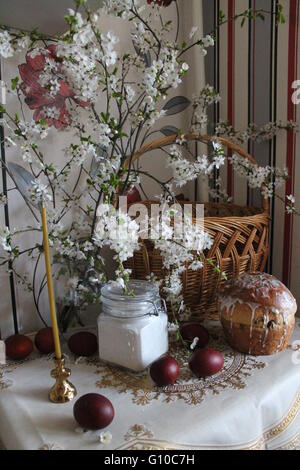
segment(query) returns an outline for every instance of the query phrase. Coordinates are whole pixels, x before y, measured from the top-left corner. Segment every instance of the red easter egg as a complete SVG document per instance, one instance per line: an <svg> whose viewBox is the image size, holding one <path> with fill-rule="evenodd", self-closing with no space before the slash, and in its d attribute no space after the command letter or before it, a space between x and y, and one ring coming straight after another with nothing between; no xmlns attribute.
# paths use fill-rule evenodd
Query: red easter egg
<svg viewBox="0 0 300 470"><path fill-rule="evenodd" d="M35 345L38 350L43 354L49 354L53 352L54 352L55 348L52 328L48 327L49 328L44 328L39 331L35 337Z"/></svg>
<svg viewBox="0 0 300 470"><path fill-rule="evenodd" d="M18 334L10 337L5 341L6 347L6 354L9 359L14 360L21 360L27 357L32 353L33 349L33 344L29 337L22 335Z"/></svg>
<svg viewBox="0 0 300 470"><path fill-rule="evenodd" d="M197 345L197 348L202 348L206 347L209 342L209 334L207 330L203 326L198 323L191 323L189 324L183 325L180 329L181 335L183 339L187 342L192 343L195 338L198 337L199 341Z"/></svg>
<svg viewBox="0 0 300 470"><path fill-rule="evenodd" d="M224 359L223 355L219 352L215 350L206 348L208 349L199 349L194 352L191 357L189 361L189 365L192 372L199 378L204 377L212 376L216 374L223 368L224 364Z"/></svg>
<svg viewBox="0 0 300 470"><path fill-rule="evenodd" d="M94 334L87 332L79 332L70 337L68 344L70 351L74 354L78 356L88 357L93 355L97 350L98 347L97 342L97 338Z"/></svg>
<svg viewBox="0 0 300 470"><path fill-rule="evenodd" d="M141 201L141 197L139 192L137 188L135 186L132 190L124 194L127 198L127 202L128 204L132 204L137 203Z"/></svg>
<svg viewBox="0 0 300 470"><path fill-rule="evenodd" d="M159 359L152 364L150 368L150 375L152 379L158 386L162 387L174 384L178 376L180 371L178 362L170 356L164 356Z"/></svg>
<svg viewBox="0 0 300 470"><path fill-rule="evenodd" d="M83 396L78 399L75 404L73 409L74 417L80 426L85 429L94 430L102 429L108 426L112 421L114 417L114 409L112 404L107 398L102 395L94 393L90 393Z"/></svg>

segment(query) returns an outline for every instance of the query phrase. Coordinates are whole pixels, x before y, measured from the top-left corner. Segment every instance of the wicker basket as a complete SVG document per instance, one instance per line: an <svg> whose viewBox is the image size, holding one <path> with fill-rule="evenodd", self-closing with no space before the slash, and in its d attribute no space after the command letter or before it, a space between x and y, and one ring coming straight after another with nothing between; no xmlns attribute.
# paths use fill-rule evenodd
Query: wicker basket
<svg viewBox="0 0 300 470"><path fill-rule="evenodd" d="M221 270L226 273L229 279L246 271L264 271L269 251L269 201L262 196L262 209L242 207L232 204L217 204L209 203L205 204L205 214L204 227L214 240L213 246L205 255L207 259L212 259L215 265L219 265ZM203 318L216 316L216 293L224 281L221 274L216 273L213 267L204 262L204 268L198 271L186 270L183 276L183 294L185 303L191 310L194 317ZM160 252L156 250L150 240L142 240L141 248L127 264L132 270L132 277L136 279L144 279L152 273L159 279L165 278ZM133 161L135 161L148 151L161 148L176 141L177 136L171 136L152 143L143 147L134 157ZM254 163L256 162L244 149L224 138L217 139L225 146ZM210 136L202 136L195 133L185 135L186 140L196 140L207 143L214 139ZM150 209L151 201L142 202Z"/></svg>

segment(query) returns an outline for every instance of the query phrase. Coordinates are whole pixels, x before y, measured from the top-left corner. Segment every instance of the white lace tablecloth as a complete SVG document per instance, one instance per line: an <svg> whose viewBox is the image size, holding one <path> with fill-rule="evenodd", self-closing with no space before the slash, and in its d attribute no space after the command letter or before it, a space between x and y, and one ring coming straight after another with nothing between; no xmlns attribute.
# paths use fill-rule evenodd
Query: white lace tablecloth
<svg viewBox="0 0 300 470"><path fill-rule="evenodd" d="M186 359L182 351L173 348L172 352L181 362L181 375L176 385L162 390L154 387L147 374L132 374L100 363L97 357L77 361L70 355L67 364L72 370L72 382L77 386L78 396L92 392L101 393L110 399L115 409L115 419L108 429L112 435L112 441L106 445L100 444L98 432L79 433L73 417L73 403L58 405L48 402L48 393L53 383L49 372L54 366L50 357L42 357L36 353L29 359L20 363L9 363L5 366L0 366L0 440L7 449L88 449L191 449L300 449L300 321L298 320L292 343L288 350L276 356L265 358L255 358L235 353L225 344L222 330L214 321L208 325L211 335L211 346L223 351L226 357L224 370L214 377L206 380L198 380L192 377L185 363Z"/></svg>

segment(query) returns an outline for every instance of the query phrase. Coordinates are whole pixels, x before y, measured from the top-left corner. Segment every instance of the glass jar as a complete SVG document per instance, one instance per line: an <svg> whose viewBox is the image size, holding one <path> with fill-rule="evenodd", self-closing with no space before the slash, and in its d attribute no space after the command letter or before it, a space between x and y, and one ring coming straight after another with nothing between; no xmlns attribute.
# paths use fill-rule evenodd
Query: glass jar
<svg viewBox="0 0 300 470"><path fill-rule="evenodd" d="M162 305L158 287L148 281L129 281L129 289L134 292L134 296L124 294L121 287L111 284L107 284L101 289L102 312L98 319L99 353L101 359L107 362L138 372L143 371L153 362L168 351L168 321L165 304Z"/></svg>

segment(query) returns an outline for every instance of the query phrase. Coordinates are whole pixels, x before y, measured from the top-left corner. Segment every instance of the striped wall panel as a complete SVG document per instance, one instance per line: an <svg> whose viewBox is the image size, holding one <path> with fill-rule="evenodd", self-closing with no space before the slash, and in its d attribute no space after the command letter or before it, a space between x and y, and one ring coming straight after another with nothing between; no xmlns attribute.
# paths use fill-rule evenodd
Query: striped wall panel
<svg viewBox="0 0 300 470"><path fill-rule="evenodd" d="M272 12L265 20L248 21L241 30L240 24L230 22L221 28L219 41L214 50L218 60L213 62L212 53L208 58L208 78L211 84L216 83L216 75L220 82L220 90L223 99L220 108L220 118L228 120L238 129L244 129L252 122L262 125L269 121L282 120L296 120L300 125L300 108L292 103L292 82L300 78L299 49L300 43L299 28L300 0L282 0L286 24L277 26L275 16L278 0L244 0L204 1L204 15L205 29L208 31L212 21L214 11L221 9L229 18L247 8L262 9ZM272 204L272 218L271 249L268 270L281 279L293 290L300 304L300 218L285 214L283 203L277 199ZM288 166L291 176L285 187L278 192L281 198L294 192L300 203L300 188L296 178L300 176L300 136L290 132L282 132L270 142L248 143L248 150L261 165L269 165ZM259 191L248 190L238 177L233 174L229 166L225 175L223 174L224 185L237 203L243 204L248 203L255 205L260 205ZM215 76L211 76L213 69Z"/></svg>

